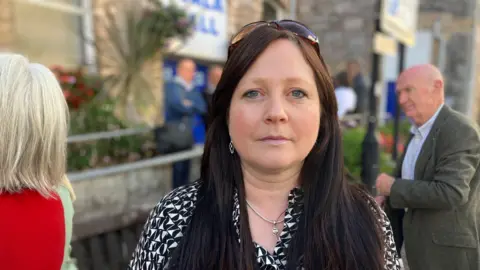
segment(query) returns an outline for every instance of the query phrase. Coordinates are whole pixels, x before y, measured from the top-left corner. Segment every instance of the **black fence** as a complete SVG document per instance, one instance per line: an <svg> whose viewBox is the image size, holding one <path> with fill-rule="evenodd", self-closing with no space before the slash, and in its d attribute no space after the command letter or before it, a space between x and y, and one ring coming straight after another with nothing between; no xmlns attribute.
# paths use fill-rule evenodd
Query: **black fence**
<svg viewBox="0 0 480 270"><path fill-rule="evenodd" d="M144 222L137 222L118 229L89 236L83 237L72 242L72 255L75 259L79 270L126 270L138 241L141 232L143 228Z"/></svg>

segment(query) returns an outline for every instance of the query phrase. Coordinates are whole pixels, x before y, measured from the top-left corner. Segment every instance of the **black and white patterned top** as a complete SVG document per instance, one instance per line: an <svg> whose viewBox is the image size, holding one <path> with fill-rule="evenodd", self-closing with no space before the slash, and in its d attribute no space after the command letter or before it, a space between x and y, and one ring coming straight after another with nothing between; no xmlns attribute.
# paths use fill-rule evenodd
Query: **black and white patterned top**
<svg viewBox="0 0 480 270"><path fill-rule="evenodd" d="M152 211L146 223L139 242L137 246L129 266L128 270L158 270L163 269L167 266L173 250L177 247L190 220L193 214L198 191L200 185L199 181L191 184L175 189L163 198ZM288 198L288 207L285 214L284 223L284 228L280 235L280 240L274 249L274 253L270 254L266 249L255 243L256 257L261 270L281 270L285 269L286 263L286 253L290 240L297 229L297 219L301 213L293 209L300 209L299 204L303 203L303 190L296 188L291 191ZM385 236L385 270L400 270L399 260L396 251L390 224L385 214L382 212L379 216ZM234 203L233 220L238 235L239 231L239 214L240 216L239 204L237 195L234 195ZM372 210L378 213L378 208L372 205Z"/></svg>

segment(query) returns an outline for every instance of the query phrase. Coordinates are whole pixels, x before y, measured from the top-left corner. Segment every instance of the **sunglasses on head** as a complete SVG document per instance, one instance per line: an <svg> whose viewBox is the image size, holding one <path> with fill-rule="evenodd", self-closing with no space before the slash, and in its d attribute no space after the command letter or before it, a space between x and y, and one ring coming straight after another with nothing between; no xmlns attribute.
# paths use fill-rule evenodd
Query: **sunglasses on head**
<svg viewBox="0 0 480 270"><path fill-rule="evenodd" d="M279 21L260 21L248 24L241 29L232 39L230 45L228 49L228 56L230 56L232 51L233 51L241 40L256 29L261 26L265 26L266 25L281 30L286 30L305 40L315 47L316 51L320 55L319 41L316 35L305 25L299 22L291 20L281 20Z"/></svg>

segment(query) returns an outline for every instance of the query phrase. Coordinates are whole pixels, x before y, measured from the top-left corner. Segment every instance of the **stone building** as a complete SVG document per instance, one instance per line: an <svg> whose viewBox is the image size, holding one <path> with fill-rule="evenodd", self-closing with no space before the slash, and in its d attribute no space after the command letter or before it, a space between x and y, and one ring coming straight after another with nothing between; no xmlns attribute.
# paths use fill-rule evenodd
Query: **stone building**
<svg viewBox="0 0 480 270"><path fill-rule="evenodd" d="M373 14L374 10L373 5L374 1L370 0L344 0L340 1L332 0L298 0L297 15L297 19L308 25L318 36L322 53L326 61L334 73L343 70L347 60L355 58L369 71L370 65L373 29Z"/></svg>

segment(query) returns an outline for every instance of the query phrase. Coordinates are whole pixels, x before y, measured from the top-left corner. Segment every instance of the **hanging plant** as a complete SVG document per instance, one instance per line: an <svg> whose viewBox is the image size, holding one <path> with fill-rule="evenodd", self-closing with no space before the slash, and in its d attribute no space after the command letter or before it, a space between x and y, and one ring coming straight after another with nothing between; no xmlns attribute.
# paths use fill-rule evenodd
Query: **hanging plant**
<svg viewBox="0 0 480 270"><path fill-rule="evenodd" d="M186 12L175 5L165 5L158 1L149 0L145 1L117 0L112 0L105 3L96 17L97 34L95 44L97 51L101 52L98 59L101 73L108 96L116 100L116 107L120 117L124 119L133 112L129 111L133 107L134 113L141 113L143 109L154 106L156 101L154 91L161 91L152 84L155 79L162 76L162 74L153 74L145 69L149 63L165 51L171 40L186 40L193 32L193 23L189 20Z"/></svg>

